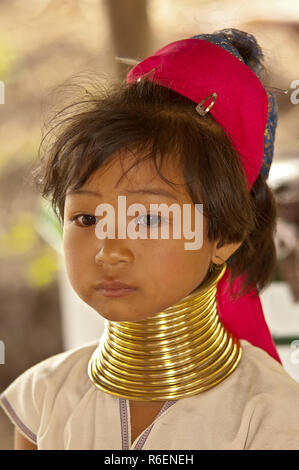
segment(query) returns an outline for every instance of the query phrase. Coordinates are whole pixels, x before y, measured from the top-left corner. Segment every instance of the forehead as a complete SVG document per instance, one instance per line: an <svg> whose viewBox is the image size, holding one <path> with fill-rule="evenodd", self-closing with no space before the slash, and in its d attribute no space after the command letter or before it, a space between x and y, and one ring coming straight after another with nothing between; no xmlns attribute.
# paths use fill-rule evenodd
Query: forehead
<svg viewBox="0 0 299 470"><path fill-rule="evenodd" d="M151 185L168 188L172 187L176 191L182 194L186 194L186 184L180 166L176 159L169 156L161 161L157 160L159 172L158 172L154 162L151 158L145 160L139 159L130 152L126 151L115 153L109 162L104 166L95 171L84 186L92 189L101 188L101 191L109 193L115 191L121 192L122 189L133 189L137 187L146 187ZM168 180L164 181L160 174Z"/></svg>

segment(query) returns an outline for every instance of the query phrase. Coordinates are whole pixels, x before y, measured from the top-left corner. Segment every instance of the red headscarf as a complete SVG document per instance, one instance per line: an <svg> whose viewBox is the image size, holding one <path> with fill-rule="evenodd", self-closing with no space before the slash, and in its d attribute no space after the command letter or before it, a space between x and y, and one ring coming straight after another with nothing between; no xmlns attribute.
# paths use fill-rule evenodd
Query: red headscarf
<svg viewBox="0 0 299 470"><path fill-rule="evenodd" d="M216 92L217 97L209 112L227 134L232 144L239 154L246 173L249 191L261 171L265 149L265 134L268 117L268 95L261 82L253 70L241 60L220 45L202 39L198 37L176 41L165 46L133 67L127 75L127 84L134 82L146 74L150 80L173 90L198 104L208 96ZM218 283L216 296L219 315L223 324L238 338L247 340L254 345L263 349L281 363L268 327L265 321L260 299L256 288L236 301L231 300L228 282L230 271L228 267L225 274ZM232 288L233 293L239 292L243 276L238 277L233 281ZM205 109L212 101L212 97L204 103Z"/></svg>

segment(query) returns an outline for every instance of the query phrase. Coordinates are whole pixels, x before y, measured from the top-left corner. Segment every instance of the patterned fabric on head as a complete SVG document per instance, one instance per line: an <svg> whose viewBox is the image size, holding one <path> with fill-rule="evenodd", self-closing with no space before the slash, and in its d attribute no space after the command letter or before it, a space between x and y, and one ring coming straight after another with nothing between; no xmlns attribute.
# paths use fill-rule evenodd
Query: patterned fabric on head
<svg viewBox="0 0 299 470"><path fill-rule="evenodd" d="M260 80L264 69L262 62L264 56L261 48L252 34L232 28L228 29L223 29L212 34L204 34L193 36L190 39L198 39L210 42L221 47L231 54L250 68ZM278 110L275 95L271 92L266 90L268 97L268 117L266 127L264 134L264 154L261 172L267 180L269 173L273 157L275 133L277 125L278 115ZM234 46L234 42L247 48L250 46L251 52L250 57L246 60L242 57L238 49Z"/></svg>

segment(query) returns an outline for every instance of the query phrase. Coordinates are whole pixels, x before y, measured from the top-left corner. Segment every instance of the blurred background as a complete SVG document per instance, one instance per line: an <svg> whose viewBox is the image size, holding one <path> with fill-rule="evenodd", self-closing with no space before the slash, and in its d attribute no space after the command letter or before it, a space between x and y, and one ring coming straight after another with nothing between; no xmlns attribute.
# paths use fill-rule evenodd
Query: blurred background
<svg viewBox="0 0 299 470"><path fill-rule="evenodd" d="M264 312L285 368L294 379L299 381L299 115L299 5L298 0L253 0L247 2L237 0L1 0L0 5L0 142L0 339L4 357L0 358L0 393L15 378L31 366L52 355L100 337L104 323L99 315L81 301L71 287L66 276L62 253L61 231L46 201L41 200L33 185L27 184L30 169L37 156L44 119L51 105L55 88L76 75L87 72L99 73L103 78L123 79L129 67L115 61L115 55L141 60L169 42L227 27L241 28L255 35L265 54L265 64L269 72L267 85L287 90L289 94L278 94L279 116L274 159L269 178L278 203L277 245L278 261L276 276L271 285L261 296ZM12 425L0 408L0 449L13 449Z"/></svg>

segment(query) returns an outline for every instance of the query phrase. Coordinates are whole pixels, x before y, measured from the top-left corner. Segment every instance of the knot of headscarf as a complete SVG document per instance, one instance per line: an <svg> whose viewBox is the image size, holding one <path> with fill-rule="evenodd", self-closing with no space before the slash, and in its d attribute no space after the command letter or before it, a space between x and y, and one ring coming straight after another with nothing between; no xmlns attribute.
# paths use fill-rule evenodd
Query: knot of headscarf
<svg viewBox="0 0 299 470"><path fill-rule="evenodd" d="M207 41L219 46L234 56L240 61L249 67L256 75L261 80L264 68L262 64L264 57L263 51L252 34L232 28L228 28L217 31L212 34L204 34L193 36L190 39L199 39ZM268 178L271 165L273 159L275 135L278 117L278 109L275 95L271 92L266 90L268 97L268 115L267 122L264 134L264 151L263 162L261 172L266 179ZM247 49L250 48L250 54L248 58L244 58L234 44L236 44Z"/></svg>

